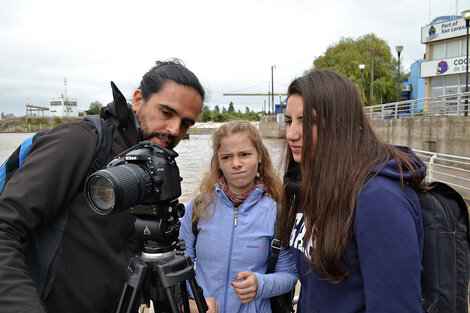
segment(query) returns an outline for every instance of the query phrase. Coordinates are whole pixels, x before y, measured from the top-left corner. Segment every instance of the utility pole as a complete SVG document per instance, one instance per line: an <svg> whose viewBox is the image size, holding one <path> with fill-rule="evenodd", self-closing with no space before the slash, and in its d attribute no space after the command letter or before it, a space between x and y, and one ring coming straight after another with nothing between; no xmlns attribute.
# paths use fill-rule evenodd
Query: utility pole
<svg viewBox="0 0 470 313"><path fill-rule="evenodd" d="M364 101L363 98L363 74L365 66L365 64L359 64L359 68L361 72L361 99L362 103Z"/></svg>
<svg viewBox="0 0 470 313"><path fill-rule="evenodd" d="M268 94L268 115L270 119L271 111L271 92L269 89Z"/></svg>
<svg viewBox="0 0 470 313"><path fill-rule="evenodd" d="M370 106L373 105L373 101L374 95L373 96L374 73L374 64L375 52L372 48L371 53L371 63L370 82L370 87L369 104Z"/></svg>
<svg viewBox="0 0 470 313"><path fill-rule="evenodd" d="M272 108L273 116L275 116L275 112L274 95L274 91L273 74L273 70L276 66L274 65L272 66L271 67L271 89L272 93L271 91L272 101Z"/></svg>
<svg viewBox="0 0 470 313"><path fill-rule="evenodd" d="M462 16L465 20L466 24L466 72L466 83L465 92L468 93L469 89L468 79L469 71L469 40L470 14L470 10L466 10L462 12ZM468 116L468 95L467 93L465 97L464 116Z"/></svg>
<svg viewBox="0 0 470 313"><path fill-rule="evenodd" d="M400 57L401 53L403 50L403 46L396 46L396 50L398 55L398 59L397 76L397 94L396 101L397 103L400 99Z"/></svg>

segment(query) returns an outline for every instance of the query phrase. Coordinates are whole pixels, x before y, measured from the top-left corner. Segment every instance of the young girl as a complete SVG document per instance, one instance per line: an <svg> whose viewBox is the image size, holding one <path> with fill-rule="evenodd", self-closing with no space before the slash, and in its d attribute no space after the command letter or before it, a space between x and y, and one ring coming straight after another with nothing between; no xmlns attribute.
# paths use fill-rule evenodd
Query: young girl
<svg viewBox="0 0 470 313"><path fill-rule="evenodd" d="M276 202L281 196L281 183L273 167L266 148L263 144L258 131L252 124L246 121L233 121L222 125L213 135L213 153L210 170L204 175L200 188L200 195L187 204L185 215L181 222L180 237L184 239L186 244L186 254L196 261L196 280L203 289L205 296L214 297L220 312L271 312L269 298L286 292L293 288L297 281L295 266L290 252L281 249L275 272L271 274L265 274L267 267L276 216ZM194 252L195 237L192 228L193 221L197 223L197 239Z"/></svg>
<svg viewBox="0 0 470 313"><path fill-rule="evenodd" d="M297 312L302 313L310 312L347 313L363 312L424 313L421 297L421 266L423 243L423 228L420 205L416 194L412 187L419 188L427 170L423 163L409 148L387 145L377 138L365 114L356 86L345 76L330 71L322 70L312 72L293 81L289 86L286 113L287 169L284 177L286 194L283 202L285 209L282 214L281 225L289 226L280 229L282 242L290 242L301 284L301 289Z"/></svg>

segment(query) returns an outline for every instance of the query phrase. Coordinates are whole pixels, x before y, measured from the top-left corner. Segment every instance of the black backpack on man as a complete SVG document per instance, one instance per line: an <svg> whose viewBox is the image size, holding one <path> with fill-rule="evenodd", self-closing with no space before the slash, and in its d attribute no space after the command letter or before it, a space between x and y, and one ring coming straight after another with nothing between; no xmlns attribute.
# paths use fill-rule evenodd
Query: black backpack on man
<svg viewBox="0 0 470 313"><path fill-rule="evenodd" d="M56 257L63 233L68 217L68 211L63 209L60 214L45 227L44 227L34 234L34 238L26 243L24 247L24 252L27 266L32 278L36 285L40 297L43 301L48 295L53 283L58 259ZM96 129L98 136L98 141L95 153L95 158L90 166L88 175L100 169L105 163L111 151L112 138L112 134L105 120L98 115L86 115L83 120L90 122ZM22 142L3 164L0 168L0 195L10 179L22 165L24 160L27 156L32 144L34 140L48 133L50 130L44 130L33 135Z"/></svg>

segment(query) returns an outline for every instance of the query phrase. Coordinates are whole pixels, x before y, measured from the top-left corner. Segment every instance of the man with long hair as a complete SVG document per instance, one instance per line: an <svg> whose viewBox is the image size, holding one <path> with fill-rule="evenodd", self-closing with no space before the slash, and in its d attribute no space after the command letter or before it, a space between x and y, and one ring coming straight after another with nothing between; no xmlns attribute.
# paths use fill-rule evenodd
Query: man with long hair
<svg viewBox="0 0 470 313"><path fill-rule="evenodd" d="M64 124L35 139L23 164L10 179L0 198L0 312L111 312L116 303L123 284L125 270L131 257L139 252L140 246L134 236L134 216L127 209L105 216L94 213L88 206L83 186L94 157L98 135L93 125L85 120ZM201 110L205 93L197 77L177 59L158 63L143 76L140 86L133 94L132 105L128 105L124 97L114 84L112 84L114 101L108 104L101 112L111 134L111 151L102 168L120 153L144 139L170 149L178 143L194 123ZM53 234L54 239L59 236L58 247L48 255L46 251L31 251L41 239L46 231ZM50 257L41 272L45 277L44 281L33 280L31 267L38 267L39 260L30 258L29 254ZM55 223L64 213L67 217L62 233L55 232Z"/></svg>

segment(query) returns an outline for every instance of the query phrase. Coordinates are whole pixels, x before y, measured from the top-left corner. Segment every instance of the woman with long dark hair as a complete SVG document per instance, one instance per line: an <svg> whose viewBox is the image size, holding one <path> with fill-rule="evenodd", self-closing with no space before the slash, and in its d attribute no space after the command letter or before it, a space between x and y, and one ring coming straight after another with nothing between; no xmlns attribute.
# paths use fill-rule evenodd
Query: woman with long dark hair
<svg viewBox="0 0 470 313"><path fill-rule="evenodd" d="M367 312L423 312L421 296L421 263L423 244L423 228L419 200L413 188L420 188L426 172L425 164L408 148L389 145L381 141L375 134L365 113L356 87L346 76L327 70L318 70L296 79L289 85L286 112L286 160L284 208L281 220L281 237L285 245L290 247L295 259L301 285L298 312L332 313Z"/></svg>

